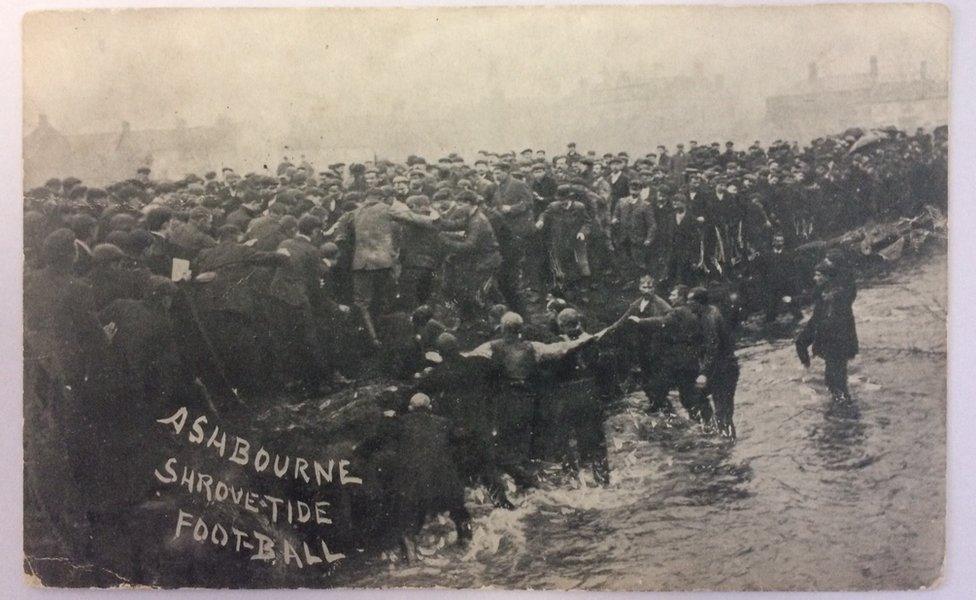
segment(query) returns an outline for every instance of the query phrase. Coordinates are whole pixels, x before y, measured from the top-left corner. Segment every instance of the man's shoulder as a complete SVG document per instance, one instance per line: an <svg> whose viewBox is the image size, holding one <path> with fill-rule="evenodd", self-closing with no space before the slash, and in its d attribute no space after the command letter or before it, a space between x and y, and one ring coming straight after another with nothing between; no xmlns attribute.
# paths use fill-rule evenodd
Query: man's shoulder
<svg viewBox="0 0 976 600"><path fill-rule="evenodd" d="M672 310L672 306L665 300L659 296L655 294L652 299L651 302L657 310L668 311Z"/></svg>
<svg viewBox="0 0 976 600"><path fill-rule="evenodd" d="M299 239L293 238L285 238L280 241L277 248L283 248L289 250L289 252L298 252L306 250Z"/></svg>
<svg viewBox="0 0 976 600"><path fill-rule="evenodd" d="M297 237L291 240L296 246L305 250L317 250L317 247L308 239Z"/></svg>
<svg viewBox="0 0 976 600"><path fill-rule="evenodd" d="M468 217L468 222L469 226L476 223L482 225L490 227L491 225L491 220L487 212L483 209L472 212Z"/></svg>

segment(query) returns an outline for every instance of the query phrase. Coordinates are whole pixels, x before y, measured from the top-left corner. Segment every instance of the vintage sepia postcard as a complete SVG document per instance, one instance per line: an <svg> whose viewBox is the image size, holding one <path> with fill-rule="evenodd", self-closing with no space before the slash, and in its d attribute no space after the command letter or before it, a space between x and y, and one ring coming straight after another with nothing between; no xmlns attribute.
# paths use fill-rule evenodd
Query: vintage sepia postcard
<svg viewBox="0 0 976 600"><path fill-rule="evenodd" d="M361 588L420 587L580 590L904 590L938 586L945 560L950 12L933 4L734 6L58 10L27 13L23 20L23 243L24 571L28 584L46 587Z"/></svg>

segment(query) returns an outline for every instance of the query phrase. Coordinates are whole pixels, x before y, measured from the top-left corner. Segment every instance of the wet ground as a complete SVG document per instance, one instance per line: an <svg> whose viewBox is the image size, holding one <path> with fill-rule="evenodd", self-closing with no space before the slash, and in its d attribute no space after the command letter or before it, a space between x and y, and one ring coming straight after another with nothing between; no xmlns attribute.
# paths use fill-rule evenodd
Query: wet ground
<svg viewBox="0 0 976 600"><path fill-rule="evenodd" d="M419 562L407 565L386 555L353 564L329 584L358 587L421 586L587 589L889 589L925 587L938 579L943 559L945 498L946 414L946 259L944 254L906 267L862 287L854 307L862 353L850 364L853 403L834 403L823 388L823 363L816 360L809 371L796 360L788 319L759 336L754 329L738 352L742 369L735 414L739 438L735 445L703 434L680 419L668 425L645 417L642 393L628 395L625 410L606 422L614 480L609 488L549 484L516 498L516 510L490 510L477 489L470 495L475 519L475 538L465 550L445 544L436 523L428 527Z"/></svg>

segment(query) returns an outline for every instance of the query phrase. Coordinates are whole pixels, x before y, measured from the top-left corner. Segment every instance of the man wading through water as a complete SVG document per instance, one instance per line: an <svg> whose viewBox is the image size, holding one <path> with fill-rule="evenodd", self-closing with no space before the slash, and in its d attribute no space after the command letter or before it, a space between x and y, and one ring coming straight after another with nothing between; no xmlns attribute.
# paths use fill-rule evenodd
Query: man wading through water
<svg viewBox="0 0 976 600"><path fill-rule="evenodd" d="M828 258L818 263L814 276L815 289L813 314L796 339L796 350L801 363L809 369L811 360L808 348L812 345L814 355L823 358L825 362L825 383L834 400L850 401L851 397L848 388L848 363L859 351L858 341L852 307L856 294L856 287L853 278Z"/></svg>

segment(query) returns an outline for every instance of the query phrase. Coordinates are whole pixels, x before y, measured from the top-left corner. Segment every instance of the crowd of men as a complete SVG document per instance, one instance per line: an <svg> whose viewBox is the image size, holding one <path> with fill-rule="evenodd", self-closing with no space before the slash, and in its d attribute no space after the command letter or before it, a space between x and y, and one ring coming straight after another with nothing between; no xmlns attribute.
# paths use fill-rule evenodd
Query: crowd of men
<svg viewBox="0 0 976 600"><path fill-rule="evenodd" d="M636 376L654 414L672 412L668 394L675 389L690 418L733 438L733 400L738 374L734 334L741 315L729 290L746 277L761 282L754 302L772 322L785 307L797 321L803 317L798 300L814 283L798 280L791 251L809 242L831 238L868 220L913 215L924 204L946 207L947 131L849 131L806 145L778 141L766 147L691 143L638 156L581 152L571 143L565 153L550 158L544 150L479 154L470 162L454 153L432 162L418 156L316 169L306 161L283 161L273 173L239 174L230 168L173 181L153 180L150 168L104 188L88 187L76 178L55 179L25 193L25 356L39 375L31 382L40 397L87 397L91 415L73 415L98 430L98 419L136 405L160 415L192 398L213 409L224 401L265 397L282 390L309 395L327 393L363 375L362 358L393 376L412 380L418 392L407 411L461 426L465 439L432 439L422 426L409 427L424 442L398 441L430 455L442 443L464 475L484 479L500 505L508 504L498 480L502 472L524 481L523 463L535 455L571 455L592 467L597 482L610 481L601 422L625 378ZM595 333L594 302L609 292L631 295L632 304ZM585 378L593 385L548 413L538 390ZM126 402L106 402L106 390L123 394ZM444 492L458 512L456 490ZM84 445L82 428L69 434Z"/></svg>

